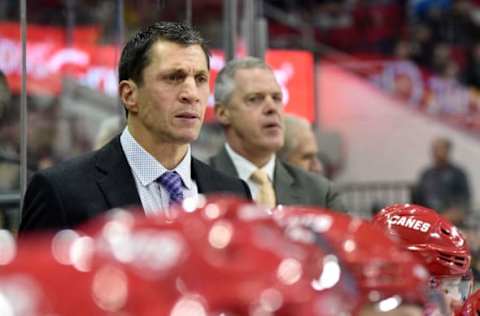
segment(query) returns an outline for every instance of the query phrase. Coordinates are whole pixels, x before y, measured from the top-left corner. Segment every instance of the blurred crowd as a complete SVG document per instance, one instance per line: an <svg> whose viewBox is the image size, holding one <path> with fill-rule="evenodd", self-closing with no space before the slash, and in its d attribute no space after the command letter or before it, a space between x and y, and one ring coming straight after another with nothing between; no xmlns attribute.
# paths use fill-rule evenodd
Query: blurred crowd
<svg viewBox="0 0 480 316"><path fill-rule="evenodd" d="M480 2L475 0L313 0L306 1L278 0L265 0L261 11L268 20L269 43L271 47L288 48L307 48L323 54L328 54L335 50L356 56L373 56L392 57L411 60L435 74L445 77L454 78L466 84L480 88ZM29 23L36 24L59 25L67 27L69 23L80 26L90 25L99 29L101 35L98 40L102 43L114 43L120 41L116 11L116 3L112 1L76 1L42 0L29 4ZM126 36L141 26L146 25L159 18L168 19L178 18L179 11L185 14L186 2L158 1L153 4L148 1L124 1ZM192 2L193 13L201 10L202 14L192 14L193 22L210 40L212 46L220 48L222 36L221 32L222 0ZM3 19L18 20L18 7L14 1L4 1Z"/></svg>
<svg viewBox="0 0 480 316"><path fill-rule="evenodd" d="M299 19L313 31L315 41L347 53L374 53L388 55L398 54L403 55L408 51L409 58L438 73L445 73L448 59L453 59L461 73L476 62L475 50L479 43L480 11L480 3L475 0L312 0L305 1L278 0L264 0L261 12L268 19L269 29L269 41L273 47L278 46L285 48L302 48L302 26L288 21ZM118 26L115 1L78 1L42 0L29 4L29 23L68 26L69 18L77 26L93 25L101 29L101 42L114 42L118 40L114 33ZM185 15L186 2L166 1L149 2L144 0L135 2L126 0L124 14L127 33L160 17L166 19ZM218 0L192 2L193 13L201 10L202 14L193 14L192 19L202 32L213 41L215 47L221 47L221 32L213 30L216 26L221 26L221 18L223 2ZM19 20L18 6L12 1L3 1L2 18L6 20ZM287 14L290 19L278 21L277 9ZM473 79L466 79L468 83L476 84Z"/></svg>
<svg viewBox="0 0 480 316"><path fill-rule="evenodd" d="M403 59L409 59L439 75L456 78L472 86L479 87L477 69L479 56L480 2L471 0L403 0L357 0L336 1L324 0L303 2L287 1L265 1L271 5L280 6L292 15L297 15L312 26L316 41L343 52L359 56L392 56ZM272 21L271 30L271 38L273 45L277 41L283 45L289 42L289 34L294 35L298 31L277 21ZM290 45L296 45L293 41Z"/></svg>

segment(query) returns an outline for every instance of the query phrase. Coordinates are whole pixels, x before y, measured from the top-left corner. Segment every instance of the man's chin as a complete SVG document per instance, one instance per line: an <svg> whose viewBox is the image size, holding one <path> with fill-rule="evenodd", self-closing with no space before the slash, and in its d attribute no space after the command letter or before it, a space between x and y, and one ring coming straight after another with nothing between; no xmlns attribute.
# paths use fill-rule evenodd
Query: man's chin
<svg viewBox="0 0 480 316"><path fill-rule="evenodd" d="M176 138L179 142L184 143L191 143L196 140L199 136L199 131L195 130L196 131L191 130L189 131L185 131L182 133L178 133L176 136Z"/></svg>
<svg viewBox="0 0 480 316"><path fill-rule="evenodd" d="M181 137L177 139L178 143L181 144L190 144L195 141L198 137L198 134L197 136L185 137Z"/></svg>
<svg viewBox="0 0 480 316"><path fill-rule="evenodd" d="M265 148L273 153L277 152L278 151L282 148L283 144L283 142L276 142L272 141L272 142L265 143Z"/></svg>

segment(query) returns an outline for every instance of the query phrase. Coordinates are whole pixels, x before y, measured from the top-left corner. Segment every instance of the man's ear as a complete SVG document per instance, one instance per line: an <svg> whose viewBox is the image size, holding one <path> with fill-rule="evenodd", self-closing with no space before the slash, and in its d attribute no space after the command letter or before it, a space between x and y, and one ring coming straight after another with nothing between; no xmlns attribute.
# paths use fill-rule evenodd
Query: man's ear
<svg viewBox="0 0 480 316"><path fill-rule="evenodd" d="M138 88L136 84L136 83L131 80L122 80L119 84L119 95L122 102L126 108L130 113L134 113L138 112Z"/></svg>
<svg viewBox="0 0 480 316"><path fill-rule="evenodd" d="M230 110L228 106L222 103L217 103L214 108L216 117L218 121L219 122L223 125L227 126L230 125L231 121L231 115Z"/></svg>

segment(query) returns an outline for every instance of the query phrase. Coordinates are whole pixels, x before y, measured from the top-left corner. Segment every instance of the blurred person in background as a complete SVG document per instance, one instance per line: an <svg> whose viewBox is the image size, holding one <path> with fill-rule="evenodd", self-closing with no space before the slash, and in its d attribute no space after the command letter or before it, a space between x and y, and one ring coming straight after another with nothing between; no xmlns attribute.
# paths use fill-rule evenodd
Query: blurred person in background
<svg viewBox="0 0 480 316"><path fill-rule="evenodd" d="M480 42L476 42L473 46L469 52L467 61L467 65L465 71L463 80L466 84L478 89L476 90L480 89Z"/></svg>
<svg viewBox="0 0 480 316"><path fill-rule="evenodd" d="M108 143L117 135L123 130L125 126L125 122L119 116L114 116L103 120L101 124L97 135L96 136L94 144L94 149L99 149Z"/></svg>
<svg viewBox="0 0 480 316"><path fill-rule="evenodd" d="M210 159L211 166L231 176L238 176L248 184L256 201L269 207L273 207L278 204L289 205L293 204L314 205L339 210L344 210L339 194L334 191L330 182L326 179L280 161L275 154L283 145L284 141L283 105L282 91L271 68L263 60L251 57L238 59L228 62L218 75L215 84L215 112L218 121L223 125L226 137L226 143L219 153Z"/></svg>
<svg viewBox="0 0 480 316"><path fill-rule="evenodd" d="M180 203L186 197L197 199L199 193L226 192L237 194L243 197L251 197L247 185L239 180L225 176L191 156L190 143L196 139L202 124L209 94L209 53L202 36L186 24L170 22L160 22L149 26L130 39L122 51L119 68L119 95L127 113L127 126L120 135L100 149L35 174L28 187L24 200L20 233L35 230L72 228L109 209L134 205L141 206L147 215L167 209L170 204Z"/></svg>
<svg viewBox="0 0 480 316"><path fill-rule="evenodd" d="M309 121L301 117L289 114L285 114L284 121L284 146L277 152L278 158L290 164L311 172L323 175L324 171L322 163L319 159L318 156L319 151L316 139Z"/></svg>
<svg viewBox="0 0 480 316"><path fill-rule="evenodd" d="M449 139L441 137L436 139L432 143L432 151L433 165L423 171L414 189L412 199L413 203L435 209L445 217L456 225L462 225L470 210L470 189L466 173L459 167L453 164L450 159L450 155L453 145Z"/></svg>
<svg viewBox="0 0 480 316"><path fill-rule="evenodd" d="M11 94L5 74L0 69L0 194L8 194L17 193L20 185L19 181L20 169L19 167L20 163L18 153L18 147L15 140L17 133L17 124L14 124L12 112L16 113L11 106ZM11 228L11 216L9 216L8 206L3 203L0 206L0 228Z"/></svg>
<svg viewBox="0 0 480 316"><path fill-rule="evenodd" d="M7 80L7 79L4 73L0 69L0 118L4 117L5 113L9 110L11 95Z"/></svg>
<svg viewBox="0 0 480 316"><path fill-rule="evenodd" d="M18 189L19 183L19 164L18 149L15 142L11 139L16 137L15 136L17 130L16 125L13 125L9 116L10 112L14 109L10 106L11 100L11 94L5 74L0 69L0 192L11 192Z"/></svg>

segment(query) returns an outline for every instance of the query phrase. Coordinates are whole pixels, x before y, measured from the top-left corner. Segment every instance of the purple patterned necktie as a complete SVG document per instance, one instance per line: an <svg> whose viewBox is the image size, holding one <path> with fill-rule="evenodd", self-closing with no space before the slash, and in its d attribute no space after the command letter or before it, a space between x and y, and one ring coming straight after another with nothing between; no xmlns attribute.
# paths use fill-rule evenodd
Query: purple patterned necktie
<svg viewBox="0 0 480 316"><path fill-rule="evenodd" d="M184 199L182 186L182 182L181 178L177 172L173 171L167 171L160 176L156 181L165 188L169 195L169 204L171 205L177 203L181 203Z"/></svg>

